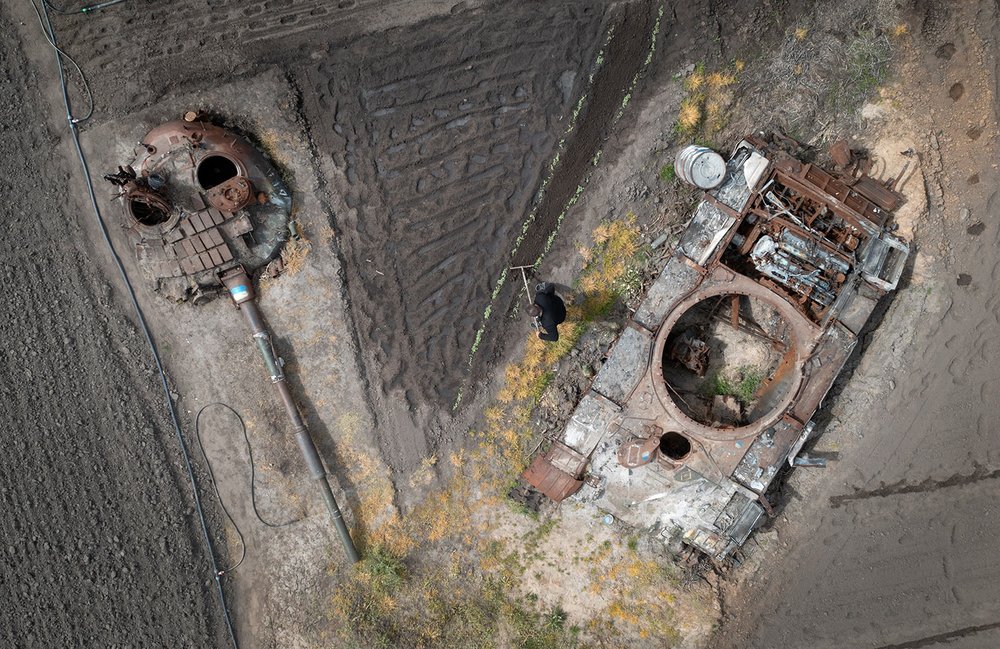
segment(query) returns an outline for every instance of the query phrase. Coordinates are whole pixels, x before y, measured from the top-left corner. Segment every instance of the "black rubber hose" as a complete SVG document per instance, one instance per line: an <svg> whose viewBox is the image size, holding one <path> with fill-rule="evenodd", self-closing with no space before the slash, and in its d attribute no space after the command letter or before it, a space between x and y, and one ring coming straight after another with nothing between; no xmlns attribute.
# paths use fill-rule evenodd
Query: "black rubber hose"
<svg viewBox="0 0 1000 649"><path fill-rule="evenodd" d="M222 574L233 572L242 564L246 557L246 546L244 536L227 508L218 488L218 482L215 476L211 461L205 449L201 434L201 418L206 409L213 407L219 407L229 411L235 416L239 423L246 446L250 471L250 497L253 511L258 521L263 525L270 528L282 528L297 523L302 519L291 520L283 523L271 523L262 517L257 506L255 495L255 467L252 448L245 422L239 413L229 405L221 402L214 402L201 407L196 415L195 422L196 437L202 454L205 459L209 476L212 482L215 493L222 509L230 523L234 528L241 545L241 555L239 560L231 567L220 570Z"/></svg>

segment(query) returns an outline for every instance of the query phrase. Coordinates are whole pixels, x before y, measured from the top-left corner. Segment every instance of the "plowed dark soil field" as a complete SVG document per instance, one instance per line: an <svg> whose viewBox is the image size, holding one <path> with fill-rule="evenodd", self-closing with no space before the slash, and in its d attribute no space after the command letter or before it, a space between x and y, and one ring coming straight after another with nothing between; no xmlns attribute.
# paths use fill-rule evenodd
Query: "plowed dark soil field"
<svg viewBox="0 0 1000 649"><path fill-rule="evenodd" d="M0 10L0 91L11 100L0 102L0 278L6 288L0 304L0 494L3 510L0 531L0 589L3 593L0 644L5 647L202 647L226 642L220 612L210 588L212 575L194 515L191 494L146 346L111 289L95 271L94 260L80 238L81 220L91 215L65 210L69 179L66 153L41 116L48 112L8 14Z"/></svg>
<svg viewBox="0 0 1000 649"><path fill-rule="evenodd" d="M370 353L370 367L383 378L385 390L414 408L425 402L448 411L467 372L467 359L486 304L541 174L586 74L604 12L586 3L572 6L553 4L519 16L496 11L476 21L444 19L439 28L374 36L333 54L307 74L306 105L318 146L347 177L342 195L347 209L337 220L347 241L345 269L361 337Z"/></svg>

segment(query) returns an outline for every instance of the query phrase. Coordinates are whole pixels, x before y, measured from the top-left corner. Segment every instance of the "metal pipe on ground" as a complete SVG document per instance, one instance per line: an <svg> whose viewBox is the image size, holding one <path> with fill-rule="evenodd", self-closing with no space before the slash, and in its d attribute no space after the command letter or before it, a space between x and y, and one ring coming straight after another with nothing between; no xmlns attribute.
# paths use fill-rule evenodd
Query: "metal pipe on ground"
<svg viewBox="0 0 1000 649"><path fill-rule="evenodd" d="M358 553L331 488L326 470L302 418L273 349L271 338L255 300L256 295L249 276L241 266L222 273L220 278L237 307L244 315L271 379L280 397L293 428L293 434L307 465L311 476L317 483L342 543L347 557L352 562L360 561Z"/></svg>

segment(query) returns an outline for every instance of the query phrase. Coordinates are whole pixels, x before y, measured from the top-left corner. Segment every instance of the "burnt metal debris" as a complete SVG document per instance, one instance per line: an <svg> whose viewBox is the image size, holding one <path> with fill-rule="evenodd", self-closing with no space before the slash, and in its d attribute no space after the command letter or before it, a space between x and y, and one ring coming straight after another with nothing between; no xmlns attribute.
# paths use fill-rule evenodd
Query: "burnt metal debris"
<svg viewBox="0 0 1000 649"><path fill-rule="evenodd" d="M270 379L284 406L296 440L311 476L316 483L350 563L360 559L330 485L327 472L289 388L283 368L284 363L272 347L271 336L258 305L250 273L276 258L290 233L291 196L275 167L246 139L208 121L202 114L190 110L183 118L156 127L144 136L134 161L103 177L119 189L118 197L122 200L124 226L135 242L137 259L142 267L157 283L157 289L179 299L198 299L228 292L236 308L243 313Z"/></svg>
<svg viewBox="0 0 1000 649"><path fill-rule="evenodd" d="M812 419L855 346L880 297L895 289L910 251L907 244L892 234L891 212L903 202L892 181L882 182L867 175L868 167L843 145L833 151L840 172L835 174L795 158L785 139L750 136L740 142L727 162L726 180L702 196L670 259L614 346L557 442L535 459L523 477L552 500L577 499L633 527L655 530L670 546L688 545L720 561L740 547L771 507L764 496L783 466L819 464L799 453L815 428Z"/></svg>
<svg viewBox="0 0 1000 649"><path fill-rule="evenodd" d="M123 213L123 224L135 246L135 254L141 266L162 293L176 299L198 298L222 292L218 273L239 266L254 270L274 259L289 236L291 197L276 168L245 138L208 121L206 117L192 110L179 119L152 128L137 145L135 158L104 178L118 187Z"/></svg>

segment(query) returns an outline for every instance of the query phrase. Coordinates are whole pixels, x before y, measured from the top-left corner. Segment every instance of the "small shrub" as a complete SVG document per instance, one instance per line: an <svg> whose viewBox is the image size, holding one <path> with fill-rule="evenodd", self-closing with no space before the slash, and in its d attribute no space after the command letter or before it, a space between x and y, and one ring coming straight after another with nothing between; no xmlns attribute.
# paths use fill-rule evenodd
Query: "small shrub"
<svg viewBox="0 0 1000 649"><path fill-rule="evenodd" d="M662 166L659 172L659 178L663 181L669 183L673 183L676 179L676 172L675 168L673 164L667 164Z"/></svg>
<svg viewBox="0 0 1000 649"><path fill-rule="evenodd" d="M763 381L764 377L763 373L759 370L755 368L743 368L741 371L741 378L734 391L734 396L738 399L745 405L749 405L752 401L757 390Z"/></svg>
<svg viewBox="0 0 1000 649"><path fill-rule="evenodd" d="M361 562L360 569L367 577L373 589L384 594L390 594L398 589L406 577L406 568L402 561L384 548L377 546L367 552Z"/></svg>
<svg viewBox="0 0 1000 649"><path fill-rule="evenodd" d="M754 395L764 379L764 373L757 368L749 366L744 366L736 369L735 378L726 376L721 372L712 376L706 384L705 393L714 396L730 396L735 398L745 406L753 401Z"/></svg>

